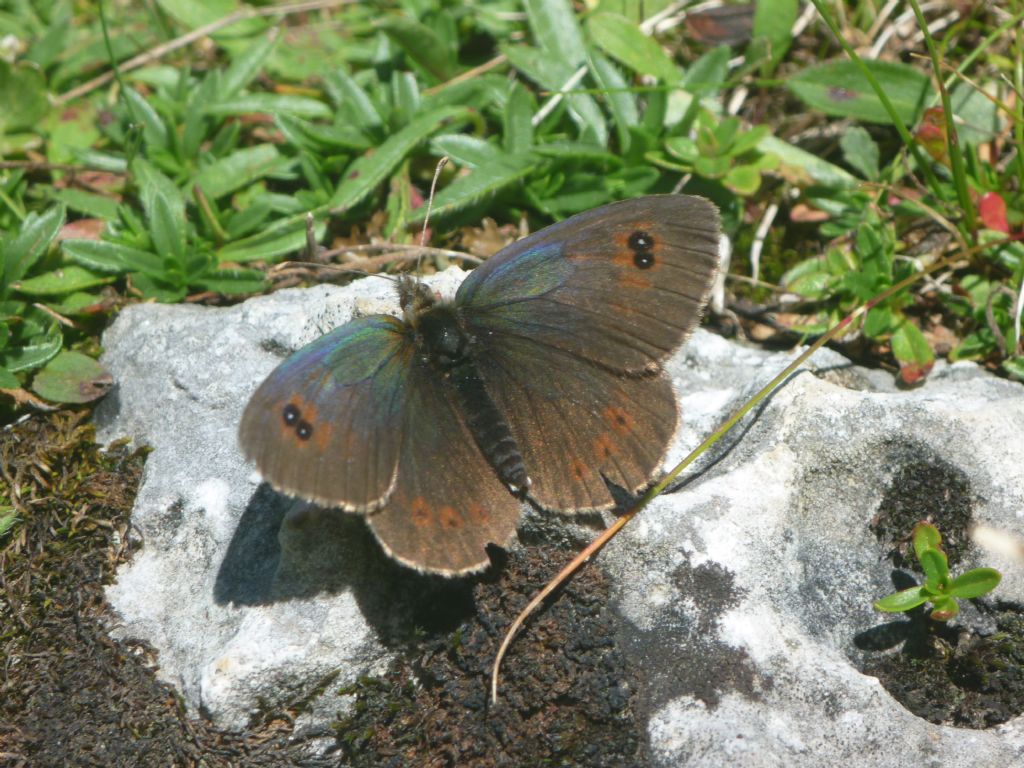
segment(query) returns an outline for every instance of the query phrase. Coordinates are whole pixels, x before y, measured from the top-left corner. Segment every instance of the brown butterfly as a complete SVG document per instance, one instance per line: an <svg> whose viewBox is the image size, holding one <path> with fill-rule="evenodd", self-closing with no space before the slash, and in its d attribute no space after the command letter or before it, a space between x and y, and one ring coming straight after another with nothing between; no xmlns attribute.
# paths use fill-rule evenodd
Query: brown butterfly
<svg viewBox="0 0 1024 768"><path fill-rule="evenodd" d="M481 570L489 564L486 544L506 545L515 532L523 496L544 509L572 512L610 509L614 504L608 483L634 493L648 485L659 470L679 419L674 392L661 364L681 345L699 321L718 267L719 216L713 205L702 198L666 194L613 203L579 214L510 245L470 274L451 302L438 301L424 285L406 277L398 281L402 318L380 315L353 320L295 352L270 374L248 402L240 427L240 445L268 482L279 491L364 516L386 552L409 568L451 576Z"/></svg>

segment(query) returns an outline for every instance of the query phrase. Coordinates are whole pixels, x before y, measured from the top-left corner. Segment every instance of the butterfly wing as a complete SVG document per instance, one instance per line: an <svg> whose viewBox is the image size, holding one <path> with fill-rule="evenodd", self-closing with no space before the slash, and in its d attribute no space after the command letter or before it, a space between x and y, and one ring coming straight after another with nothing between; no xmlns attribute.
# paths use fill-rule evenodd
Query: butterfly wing
<svg viewBox="0 0 1024 768"><path fill-rule="evenodd" d="M699 320L718 266L718 213L708 201L686 196L654 196L607 205L574 217L514 244L471 273L455 298L464 322L476 341L475 360L490 395L506 417L532 482L529 494L542 507L567 511L605 509L614 505L604 479L633 492L647 484L659 468L678 419L674 395L659 363L679 347Z"/></svg>
<svg viewBox="0 0 1024 768"><path fill-rule="evenodd" d="M395 486L401 442L400 436L406 413L405 390L414 350L403 323L386 315L356 319L308 344L281 363L258 388L245 409L239 431L239 442L248 459L254 461L261 474L275 489L328 506L340 507L348 511L365 512L381 507Z"/></svg>
<svg viewBox="0 0 1024 768"><path fill-rule="evenodd" d="M699 320L718 266L719 218L715 207L704 198L663 194L614 203L584 212L514 243L473 271L460 287L456 299L471 330L484 336L497 335L528 339L541 347L552 347L618 371L640 372L663 360L679 347Z"/></svg>
<svg viewBox="0 0 1024 768"><path fill-rule="evenodd" d="M451 576L482 570L490 563L485 547L490 542L504 547L512 537L520 515L520 503L508 492L475 443L462 414L444 385L441 375L424 363L418 363L410 378L408 390L409 404L399 463L400 469L394 491L383 508L368 516L368 523L384 549L393 558L414 569Z"/></svg>

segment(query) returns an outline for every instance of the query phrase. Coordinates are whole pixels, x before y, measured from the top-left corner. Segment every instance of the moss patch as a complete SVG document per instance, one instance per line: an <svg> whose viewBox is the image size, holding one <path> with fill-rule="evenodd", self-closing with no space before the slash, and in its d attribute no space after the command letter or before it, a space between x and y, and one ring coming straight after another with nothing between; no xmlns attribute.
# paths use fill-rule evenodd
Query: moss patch
<svg viewBox="0 0 1024 768"><path fill-rule="evenodd" d="M1024 616L1008 605L993 610L997 631L987 636L926 619L922 613L909 623L912 628L900 653L878 656L868 659L861 672L878 677L886 689L911 712L933 723L979 729L991 727L1008 721L1024 711Z"/></svg>

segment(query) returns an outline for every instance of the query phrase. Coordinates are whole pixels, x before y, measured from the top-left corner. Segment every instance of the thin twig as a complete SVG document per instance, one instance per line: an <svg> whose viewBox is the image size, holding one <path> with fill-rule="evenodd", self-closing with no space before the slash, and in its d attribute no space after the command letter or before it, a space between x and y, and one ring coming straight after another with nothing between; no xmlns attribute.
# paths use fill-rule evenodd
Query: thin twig
<svg viewBox="0 0 1024 768"><path fill-rule="evenodd" d="M440 174L449 161L449 156L444 156L438 161L432 181L427 203L420 240L420 246L425 247L426 245L429 221L432 211L437 184Z"/></svg>
<svg viewBox="0 0 1024 768"><path fill-rule="evenodd" d="M118 69L123 73L143 66L161 58L167 54L186 46L221 29L252 18L289 15L314 10L319 10L356 2L358 0L308 0L305 2L262 8L245 7L233 13L195 29L175 39L137 55L118 65ZM58 106L84 95L108 83L115 78L115 70L110 70L52 99Z"/></svg>
<svg viewBox="0 0 1024 768"><path fill-rule="evenodd" d="M479 76L507 62L507 56L504 54L500 54L485 63L465 71L445 82L422 91L424 96L432 96L452 86Z"/></svg>

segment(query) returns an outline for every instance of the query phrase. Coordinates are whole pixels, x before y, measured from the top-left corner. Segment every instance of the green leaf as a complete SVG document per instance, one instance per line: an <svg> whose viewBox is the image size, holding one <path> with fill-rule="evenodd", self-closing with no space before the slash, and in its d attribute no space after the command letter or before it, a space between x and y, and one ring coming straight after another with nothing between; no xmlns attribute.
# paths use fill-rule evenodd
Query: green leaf
<svg viewBox="0 0 1024 768"><path fill-rule="evenodd" d="M528 21L533 37L537 44L547 55L556 57L557 61L573 69L585 63L586 55L582 34L571 4L566 0L525 0L524 4Z"/></svg>
<svg viewBox="0 0 1024 768"><path fill-rule="evenodd" d="M103 272L118 273L140 271L161 274L163 270L162 261L152 253L111 242L110 241L82 240L66 240L62 242L63 251L77 262L85 267Z"/></svg>
<svg viewBox="0 0 1024 768"><path fill-rule="evenodd" d="M832 188L843 189L854 187L859 183L854 176L838 166L772 135L767 135L758 143L758 149L762 152L776 155L781 162L778 172L788 181L798 186L808 186L813 183Z"/></svg>
<svg viewBox="0 0 1024 768"><path fill-rule="evenodd" d="M357 159L350 165L329 204L333 214L344 212L370 195L394 170L420 143L452 121L469 115L469 111L455 106L431 111L416 118L401 130L391 136L377 148Z"/></svg>
<svg viewBox="0 0 1024 768"><path fill-rule="evenodd" d="M921 521L915 525L912 536L913 544L916 557L920 561L923 552L929 549L934 549L941 550L941 535L936 527L925 521Z"/></svg>
<svg viewBox="0 0 1024 768"><path fill-rule="evenodd" d="M256 114L268 114L272 116L287 115L310 119L326 119L332 117L332 111L327 105L320 101L312 98L287 94L280 94L257 92L242 95L206 106L204 110L206 114L223 117L228 116Z"/></svg>
<svg viewBox="0 0 1024 768"><path fill-rule="evenodd" d="M534 128L532 122L532 118L536 111L536 103L531 92L519 81L511 82L503 116L504 127L503 136L504 149L511 154L520 154L528 151L534 145Z"/></svg>
<svg viewBox="0 0 1024 768"><path fill-rule="evenodd" d="M738 165L731 168L725 175L723 182L726 187L740 196L751 196L758 190L761 180L761 175L756 167L749 165Z"/></svg>
<svg viewBox="0 0 1024 768"><path fill-rule="evenodd" d="M725 86L729 73L729 61L732 53L727 45L721 45L704 54L688 68L683 78L683 84L690 93L703 96L711 94L721 89Z"/></svg>
<svg viewBox="0 0 1024 768"><path fill-rule="evenodd" d="M387 16L379 23L379 27L401 48L410 59L419 65L437 80L442 82L450 79L456 74L456 63L453 49L432 29L411 18L403 16Z"/></svg>
<svg viewBox="0 0 1024 768"><path fill-rule="evenodd" d="M820 299L824 297L832 281L832 275L828 269L825 257L821 256L816 256L797 263L784 274L780 282L787 290L809 299Z"/></svg>
<svg viewBox="0 0 1024 768"><path fill-rule="evenodd" d="M49 110L49 103L47 98L45 77L39 69L25 65L12 64L0 58L0 136L22 130L30 130L36 127Z"/></svg>
<svg viewBox="0 0 1024 768"><path fill-rule="evenodd" d="M13 507L8 506L0 507L0 541L8 534L19 519L16 512ZM16 388L16 386L7 386L6 381L3 376L3 372L0 368L0 387L8 389ZM17 380L15 379L15 385L17 385Z"/></svg>
<svg viewBox="0 0 1024 768"><path fill-rule="evenodd" d="M158 250L157 238L165 236L178 238L184 243L185 235L185 203L180 191L174 183L154 165L141 156L132 161L131 170L140 191L141 202L150 226L150 233ZM153 233L155 216L166 216L168 220L158 223L167 230ZM172 240L168 240L162 244L168 247L172 246ZM160 212L156 211L159 204ZM157 199L163 201L158 204Z"/></svg>
<svg viewBox="0 0 1024 768"><path fill-rule="evenodd" d="M990 568L978 568L966 572L952 580L950 594L955 598L971 599L984 595L994 590L1001 581L1001 573L997 570Z"/></svg>
<svg viewBox="0 0 1024 768"><path fill-rule="evenodd" d="M159 276L143 273L133 273L131 277L132 285L142 293L144 297L154 299L163 303L175 303L181 301L187 294L187 286L169 281Z"/></svg>
<svg viewBox="0 0 1024 768"><path fill-rule="evenodd" d="M255 78L276 45L276 39L268 35L263 35L239 54L231 56L231 64L222 74L220 81L219 98L224 99L235 96Z"/></svg>
<svg viewBox="0 0 1024 768"><path fill-rule="evenodd" d="M17 235L5 244L0 240L0 248L3 254L2 272L0 272L0 288L19 280L26 275L31 268L46 251L53 240L59 232L65 221L65 210L63 206L58 205L50 208L41 214L31 212L24 219Z"/></svg>
<svg viewBox="0 0 1024 768"><path fill-rule="evenodd" d="M13 373L3 366L0 366L0 388L5 389L17 389L21 387L20 383Z"/></svg>
<svg viewBox="0 0 1024 768"><path fill-rule="evenodd" d="M158 255L168 262L180 263L184 260L185 242L184 220L175 218L171 202L162 194L157 193L152 199L150 210L148 210L150 233L153 243Z"/></svg>
<svg viewBox="0 0 1024 768"><path fill-rule="evenodd" d="M117 219L119 203L113 198L72 188L52 190L53 199L62 202L69 208L90 217L109 221Z"/></svg>
<svg viewBox="0 0 1024 768"><path fill-rule="evenodd" d="M228 295L239 294L259 293L265 290L267 283L263 272L253 269L228 269L222 268L209 272L196 282L196 287L206 290Z"/></svg>
<svg viewBox="0 0 1024 768"><path fill-rule="evenodd" d="M488 164L480 166L468 175L459 177L437 194L432 209L435 215L442 216L467 207L520 181L530 174L538 163L538 159L527 156L509 156ZM425 205L410 213L410 222L422 221L426 210Z"/></svg>
<svg viewBox="0 0 1024 768"><path fill-rule="evenodd" d="M385 122L376 105L363 88L343 69L338 69L328 75L324 79L324 85L335 104L343 114L344 118L357 128L363 131L371 131L382 126Z"/></svg>
<svg viewBox="0 0 1024 768"><path fill-rule="evenodd" d="M241 263L259 260L271 261L283 255L299 251L305 247L306 241L305 225L303 220L296 220L279 227L227 244L216 252L219 263ZM315 235L318 240L324 236L326 225L322 221L315 224Z"/></svg>
<svg viewBox="0 0 1024 768"><path fill-rule="evenodd" d="M44 296L63 295L112 282L113 278L100 275L82 267L72 264L54 270L35 277L24 280L13 286L21 293L33 296Z"/></svg>
<svg viewBox="0 0 1024 768"><path fill-rule="evenodd" d="M1012 376L1024 380L1024 356L1015 356L1003 360L1002 365L1003 369Z"/></svg>
<svg viewBox="0 0 1024 768"><path fill-rule="evenodd" d="M273 173L290 161L283 157L273 144L259 144L240 149L202 168L193 178L193 185L198 185L208 199L215 200Z"/></svg>
<svg viewBox="0 0 1024 768"><path fill-rule="evenodd" d="M543 50L529 46L504 46L501 51L508 57L511 64L544 88L554 91L563 91L574 74L574 70L559 58L555 58ZM608 131L603 114L594 98L588 94L573 91L562 94L570 116L579 128L582 139L603 147L607 141Z"/></svg>
<svg viewBox="0 0 1024 768"><path fill-rule="evenodd" d="M755 4L752 33L754 38L762 37L767 39L770 45L772 64L778 63L785 55L789 48L792 41L792 30L797 18L799 8L797 0L759 0Z"/></svg>
<svg viewBox="0 0 1024 768"><path fill-rule="evenodd" d="M919 585L887 596L875 602L874 606L876 610L887 612L901 612L910 610L924 603L928 600L928 596Z"/></svg>
<svg viewBox="0 0 1024 768"><path fill-rule="evenodd" d="M162 118L144 97L132 88L126 88L123 93L129 107L129 113L133 120L140 123L145 141L150 150L169 150L168 130Z"/></svg>
<svg viewBox="0 0 1024 768"><path fill-rule="evenodd" d="M944 592L949 578L947 557L942 550L931 548L927 548L922 551L919 557L920 564L927 580L927 586Z"/></svg>
<svg viewBox="0 0 1024 768"><path fill-rule="evenodd" d="M787 87L811 107L833 116L846 117L882 124L891 124L891 120L871 86L853 61L841 60L804 68L787 81ZM866 61L864 63L887 95L900 119L906 124L915 124L933 89L929 77L912 66L894 62Z"/></svg>
<svg viewBox="0 0 1024 768"><path fill-rule="evenodd" d="M934 354L927 340L918 327L905 318L893 333L891 339L893 354L900 363L908 363L920 365L928 365L934 362Z"/></svg>
<svg viewBox="0 0 1024 768"><path fill-rule="evenodd" d="M434 137L431 141L431 152L438 155L447 155L457 166L473 168L499 160L507 155L500 148L484 139L462 133L441 135Z"/></svg>
<svg viewBox="0 0 1024 768"><path fill-rule="evenodd" d="M113 384L112 376L94 359L78 352L65 350L53 358L33 379L32 390L48 401L66 403L84 403L91 402L105 395Z"/></svg>
<svg viewBox="0 0 1024 768"><path fill-rule="evenodd" d="M193 30L224 18L241 9L237 0L157 0L157 4L167 13L188 29ZM262 29L266 25L262 19L241 19L236 23L218 30L213 36L232 37L252 34Z"/></svg>
<svg viewBox="0 0 1024 768"><path fill-rule="evenodd" d="M860 126L854 125L847 129L840 139L840 147L842 151L844 161L860 173L866 180L873 181L879 178L879 160L880 154L878 146L872 139L869 133Z"/></svg>
<svg viewBox="0 0 1024 768"><path fill-rule="evenodd" d="M591 75L604 92L604 98L613 118L620 151L624 154L628 152L632 142L631 129L639 125L640 117L636 97L627 90L629 84L612 62L595 50L590 52Z"/></svg>
<svg viewBox="0 0 1024 768"><path fill-rule="evenodd" d="M671 84L680 80L680 70L654 39L644 34L637 25L625 17L618 14L598 11L590 16L587 25L588 30L597 45L607 54L635 72L655 77L661 82Z"/></svg>
<svg viewBox="0 0 1024 768"><path fill-rule="evenodd" d="M63 342L63 337L58 324L54 321L49 324L43 333L33 337L25 344L18 346L9 346L0 351L0 366L13 373L30 370L40 367L55 356L61 349Z"/></svg>

